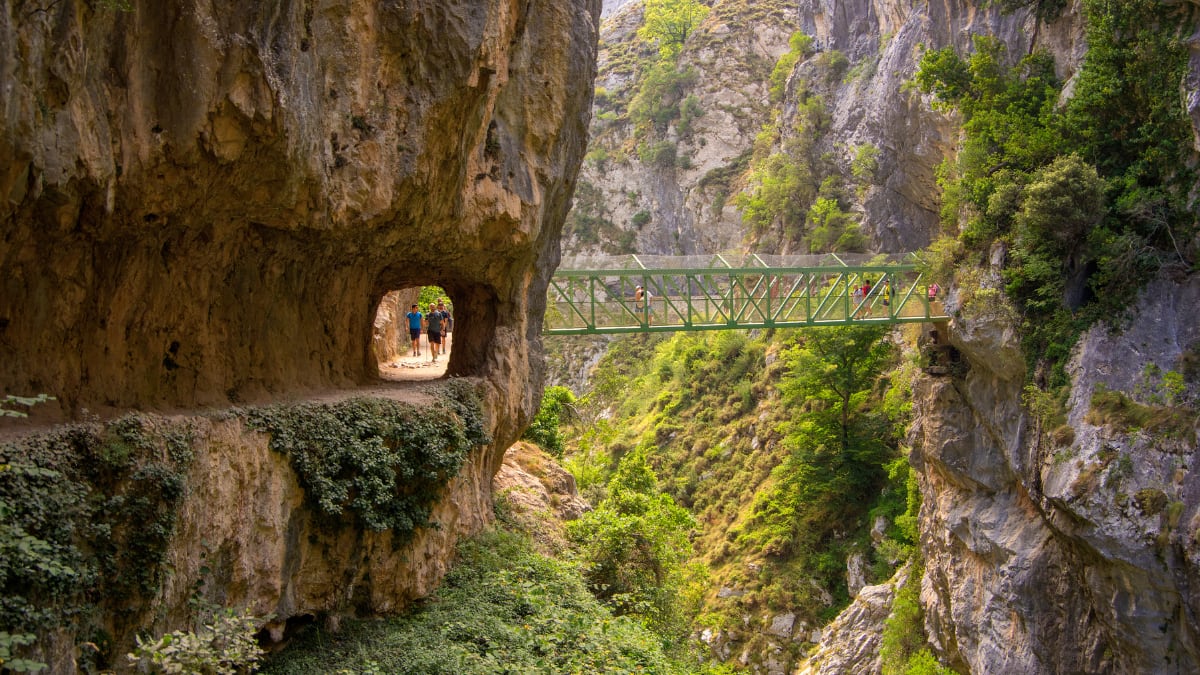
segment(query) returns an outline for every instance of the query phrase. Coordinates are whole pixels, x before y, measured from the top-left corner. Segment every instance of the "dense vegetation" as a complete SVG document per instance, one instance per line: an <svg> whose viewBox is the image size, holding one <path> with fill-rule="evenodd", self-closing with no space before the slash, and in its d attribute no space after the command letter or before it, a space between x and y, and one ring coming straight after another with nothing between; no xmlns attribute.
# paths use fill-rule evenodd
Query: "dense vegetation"
<svg viewBox="0 0 1200 675"><path fill-rule="evenodd" d="M38 636L69 627L82 642L81 667L103 670L123 661L135 628L145 625L169 570L165 564L196 446L195 422L171 420L151 415L131 415L106 423L77 424L0 445L0 658L5 669L39 670L45 665L21 657L36 649ZM248 425L271 433L271 448L289 455L312 506L329 527L357 526L393 530L402 542L418 527L428 526L430 507L446 482L454 476L471 446L487 441L479 402L466 383L449 383L432 407L422 409L388 400L358 399L331 405L285 405L240 411ZM197 626L213 618L222 627L257 624L256 617L229 617L212 607L205 617L197 616ZM204 604L204 579L199 579L193 601ZM191 656L206 658L202 652L212 646L198 643ZM228 655L211 654L218 661Z"/></svg>
<svg viewBox="0 0 1200 675"><path fill-rule="evenodd" d="M163 564L184 490L184 479L192 460L192 426L151 416L130 415L105 424L80 424L0 445L0 635L18 637L18 642L2 645L10 658L33 644L35 637L70 625L95 648L83 654L84 665L105 668L117 655L110 653L112 637L104 627L137 625L163 581ZM39 664L26 660L23 667L33 671ZM16 668L10 660L5 667Z"/></svg>
<svg viewBox="0 0 1200 675"><path fill-rule="evenodd" d="M769 624L772 616L794 612L799 625L820 626L851 599L846 575L848 558L860 558L864 582L880 582L913 553L918 495L910 468L899 444L908 416L907 382L916 367L912 359L900 357L885 328L855 327L803 332L784 331L753 336L742 333L627 338L613 343L592 377L593 389L577 399L568 435L566 462L586 495L603 506L626 498L613 485L629 481L627 463L650 464L661 478L654 488L667 505L658 518L683 527L685 513L674 515L673 504L688 509L694 518L693 551L670 576L656 567L666 556L628 550L638 541L664 541L668 537L640 535L622 542L592 535L577 538L585 561L606 560L598 580L602 589L613 587L613 557L624 560L622 576L644 586L665 588L666 593L612 597L603 590L597 593L619 612L630 596L652 610L646 616L674 615L669 623L690 622L691 627L740 632L746 615ZM889 523L883 532L870 533L877 515ZM650 494L646 470L637 469L644 494ZM746 630L751 653L763 636ZM677 598L675 608L661 604L663 598ZM606 524L611 515L593 518Z"/></svg>
<svg viewBox="0 0 1200 675"><path fill-rule="evenodd" d="M850 211L853 196L863 194L874 178L876 149L868 144L856 147L850 167L843 167L825 150L831 118L826 108L826 98L845 78L850 61L838 50L818 51L812 37L797 31L789 39L789 50L776 63L769 79L771 100L778 106L755 139L753 158L746 178L749 188L737 196L736 203L749 230L746 238L761 250L798 247L809 252L864 252L869 243ZM785 102L796 107L785 117L782 109Z"/></svg>
<svg viewBox="0 0 1200 675"><path fill-rule="evenodd" d="M417 528L429 525L429 512L445 484L456 474L472 447L488 442L479 405L466 382L450 382L435 405L424 408L385 399L360 398L330 405L318 404L282 405L249 411L248 424L271 434L270 448L288 456L314 509L331 527L343 527L351 521L372 530L391 530L400 544L406 542Z"/></svg>
<svg viewBox="0 0 1200 675"><path fill-rule="evenodd" d="M270 661L262 672L293 675L408 673L414 675L489 675L503 672L555 675L562 673L637 673L679 675L720 671L696 666L688 656L664 645L663 639L633 616L617 616L588 592L578 566L570 562L548 558L534 551L526 534L498 529L459 546L460 559L435 595L409 614L384 621L354 621L333 634L315 628L299 642Z"/></svg>
<svg viewBox="0 0 1200 675"><path fill-rule="evenodd" d="M943 223L977 265L997 241L1010 250L1004 272L1007 295L1016 306L1031 372L1042 386L1057 388L1067 383L1063 365L1080 331L1099 318L1119 316L1142 284L1163 266L1195 269L1197 217L1187 204L1197 176L1189 161L1192 132L1179 100L1179 87L1187 68L1188 53L1182 39L1193 27L1188 8L1144 0L1117 3L1085 0L1088 50L1069 97L1064 97L1050 56L1036 52L1013 62L1001 42L977 36L972 53L964 58L948 48L924 54L915 82L943 106L958 110L963 116L964 145L943 171Z"/></svg>

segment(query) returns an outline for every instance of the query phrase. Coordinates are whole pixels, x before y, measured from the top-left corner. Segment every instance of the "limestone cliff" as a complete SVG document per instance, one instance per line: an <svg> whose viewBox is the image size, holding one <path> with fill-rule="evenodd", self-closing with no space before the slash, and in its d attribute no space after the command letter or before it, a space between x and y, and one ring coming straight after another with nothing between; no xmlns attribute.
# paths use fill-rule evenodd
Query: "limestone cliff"
<svg viewBox="0 0 1200 675"><path fill-rule="evenodd" d="M482 376L493 386L498 437L512 439L526 419L542 369L527 347L538 340L546 280L557 261L557 237L586 140L599 2L504 1L239 3L219 9L206 3L133 2L131 12L112 2L6 0L0 7L0 73L3 80L3 118L0 122L0 266L0 387L7 392L44 392L58 396L69 412L103 407L216 405L335 385L353 385L373 378L373 312L386 291L438 283L453 296L461 322L449 373Z"/></svg>
<svg viewBox="0 0 1200 675"><path fill-rule="evenodd" d="M1084 337L1071 362L1073 383L1068 415L1071 432L1046 430L1021 407L1025 371L1012 332L1003 318L980 318L955 327L950 336L972 365L965 379L926 378L915 391L919 422L914 434L922 471L922 547L928 563L922 594L930 636L951 663L970 672L1195 672L1200 666L1200 641L1196 629L1199 606L1194 590L1200 578L1197 538L1200 478L1192 469L1199 456L1195 439L1200 420L1191 415L1173 435L1160 427L1131 430L1091 413L1098 385L1130 393L1155 382L1144 382L1147 365L1180 372L1200 343L1200 323L1191 308L1200 297L1200 282L1194 276L1180 283L1162 280L1145 289L1129 326L1119 336L1098 325Z"/></svg>
<svg viewBox="0 0 1200 675"><path fill-rule="evenodd" d="M1064 78L1070 78L1085 48L1077 8L1070 6L1051 24L1036 22L1027 9L1008 14L964 0L932 4L907 0L805 0L801 2L718 0L681 51L677 68L693 72L672 100L675 105L692 95L696 108L686 121L674 120L660 137L641 133L630 122L629 109L653 52L634 39L641 17L636 2L617 9L603 24L596 110L592 125L592 149L580 175L581 186L563 248L580 252L683 254L739 248L749 236L733 198L750 186L747 170L757 134L766 124L777 124L783 144L802 135L814 144L810 154L817 163L812 190L830 175L855 188L849 195L851 213L868 235L870 250L909 252L928 243L938 228L938 191L934 171L957 144L957 121L930 108L928 100L907 84L923 50L954 46L965 49L974 35L994 35L1004 43L1014 61L1035 48L1051 51ZM770 100L770 73L796 30L814 37L814 52L794 65L781 101ZM818 131L797 131L797 94L802 91L818 96L829 121ZM665 168L639 155L642 147L661 141L674 147L673 161ZM874 169L856 176L852 164L862 148L874 149ZM773 252L782 243L759 235L752 244L759 252Z"/></svg>
<svg viewBox="0 0 1200 675"><path fill-rule="evenodd" d="M316 536L291 468L267 451L263 438L224 416L197 418L193 461L168 556L177 574L163 585L153 630L177 629L205 552L220 556L219 598L280 617L394 610L437 583L458 536L477 530L491 515L491 480L507 447L532 416L543 373L539 343L546 284L558 260L558 238L585 145L601 0L439 0L237 3L53 0L2 0L0 15L0 392L53 394L62 407L49 420L134 409L182 409L299 398L310 392L369 384L377 379L373 326L377 307L389 291L436 283L452 295L458 321L448 374L470 378L482 397L492 444L476 448L432 512L440 525L400 547L381 534L352 531ZM72 635L40 638L53 672L72 672Z"/></svg>

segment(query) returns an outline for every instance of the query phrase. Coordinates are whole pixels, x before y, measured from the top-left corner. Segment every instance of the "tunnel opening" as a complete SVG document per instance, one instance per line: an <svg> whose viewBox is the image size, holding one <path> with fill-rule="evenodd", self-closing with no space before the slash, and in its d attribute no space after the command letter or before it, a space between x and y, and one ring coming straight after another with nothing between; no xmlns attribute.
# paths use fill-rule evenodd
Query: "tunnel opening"
<svg viewBox="0 0 1200 675"><path fill-rule="evenodd" d="M385 380L426 380L440 377L447 372L452 352L455 316L453 297L439 285L410 286L385 292L376 304L370 350L370 355L379 376Z"/></svg>

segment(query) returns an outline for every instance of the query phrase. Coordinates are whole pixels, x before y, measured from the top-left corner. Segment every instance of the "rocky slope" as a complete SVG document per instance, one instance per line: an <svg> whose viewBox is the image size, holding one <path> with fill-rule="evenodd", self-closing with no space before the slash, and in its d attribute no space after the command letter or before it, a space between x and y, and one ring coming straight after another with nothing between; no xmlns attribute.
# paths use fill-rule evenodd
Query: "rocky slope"
<svg viewBox="0 0 1200 675"><path fill-rule="evenodd" d="M640 24L640 5L628 4L615 11L603 24L598 89L603 90L592 125L592 143L563 250L570 252L685 254L735 249L749 242L760 252L772 252L782 244L767 240L747 242L747 231L732 198L748 187L747 169L756 134L777 115L784 142L795 135L797 91L810 90L821 97L830 122L814 140L813 156L822 156L831 163L814 180L814 187L830 174L863 187L850 196L852 213L869 236L871 250L910 251L927 244L937 229L939 204L934 170L956 145L957 122L930 109L928 100L906 85L924 48L967 47L973 34L1000 37L1015 60L1035 47L1053 52L1063 77L1070 77L1084 49L1077 9L1070 7L1052 24L1039 24L1023 9L1008 16L963 0L937 4L871 0L746 3L740 0L719 0L683 48L677 68L694 70L694 78L675 98L695 96L700 114L685 125L676 119L659 139L675 145L676 165L665 171L639 158L638 147L646 142L629 122L628 106L640 87L639 70L653 53L633 35ZM770 75L795 30L814 37L815 53L795 64L782 102L772 103L768 94ZM855 177L852 165L859 148L875 148L877 165L868 178Z"/></svg>

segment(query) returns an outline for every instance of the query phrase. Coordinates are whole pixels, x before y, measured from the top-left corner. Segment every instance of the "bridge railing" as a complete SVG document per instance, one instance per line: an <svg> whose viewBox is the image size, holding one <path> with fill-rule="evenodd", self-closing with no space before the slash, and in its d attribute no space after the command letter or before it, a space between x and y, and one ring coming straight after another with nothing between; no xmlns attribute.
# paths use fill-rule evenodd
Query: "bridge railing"
<svg viewBox="0 0 1200 675"><path fill-rule="evenodd" d="M917 265L886 265L777 268L773 267L621 269L559 269L550 282L544 332L548 334L592 334L682 330L689 331L847 324L867 322L897 323L947 320L939 301L931 297Z"/></svg>

